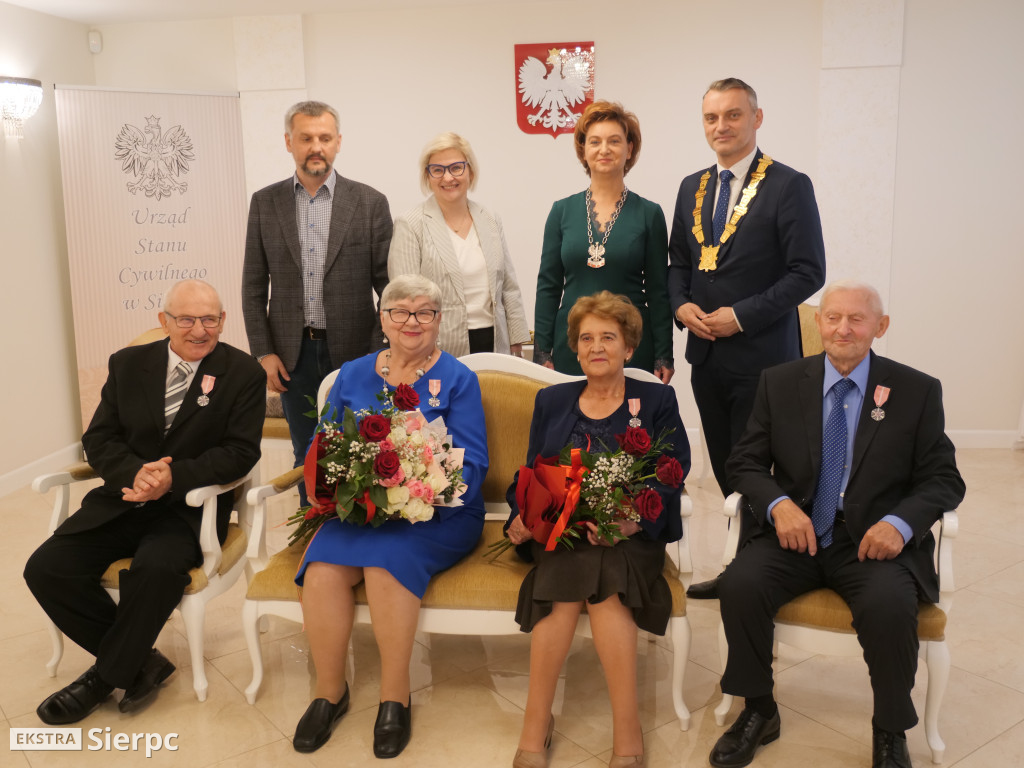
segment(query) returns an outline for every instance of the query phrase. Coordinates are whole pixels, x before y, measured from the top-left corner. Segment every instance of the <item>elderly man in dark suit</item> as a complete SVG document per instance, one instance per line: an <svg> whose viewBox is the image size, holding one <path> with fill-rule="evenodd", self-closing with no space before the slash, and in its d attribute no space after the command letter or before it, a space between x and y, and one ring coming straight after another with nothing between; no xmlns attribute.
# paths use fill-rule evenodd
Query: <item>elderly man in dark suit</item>
<svg viewBox="0 0 1024 768"><path fill-rule="evenodd" d="M87 494L82 504L29 559L24 572L29 587L50 618L68 637L97 658L95 663L77 680L48 697L36 711L46 724L61 725L80 721L104 701L116 687L126 691L118 706L123 713L135 710L174 669L174 665L152 646L190 581L189 571L203 562L199 541L201 510L185 504L187 491L205 485L227 483L244 476L259 460L266 391L263 369L247 354L218 341L226 317L214 287L200 281L184 281L171 287L159 318L170 339L113 353L100 402L82 441L89 461L104 483ZM120 573L120 601L116 605L100 584L102 574L112 562L132 556L131 568ZM219 498L218 533L223 542L231 509L231 493Z"/></svg>
<svg viewBox="0 0 1024 768"><path fill-rule="evenodd" d="M797 307L825 283L825 253L818 211L810 178L770 158L757 148L756 133L764 118L753 89L740 79L730 78L712 83L703 99L702 112L706 138L717 157L717 165L684 178L679 188L669 247L668 291L678 326L689 331L685 356L691 367L691 381L714 475L724 495L730 492L724 463L746 424L761 370L800 357L801 350ZM692 586L687 595L697 598L716 598L714 581Z"/></svg>
<svg viewBox="0 0 1024 768"><path fill-rule="evenodd" d="M758 746L778 738L781 724L773 696L772 657L773 618L780 607L796 596L822 586L836 590L850 606L856 631L869 669L874 698L873 767L910 768L904 732L918 722L911 697L918 657L917 618L919 600L937 601L938 584L932 561L934 542L930 529L945 511L957 507L966 490L956 466L954 447L946 435L940 385L936 379L871 352L872 340L885 334L889 321L876 291L867 285L840 282L825 288L817 320L826 352L764 371L748 427L726 464L732 486L746 497L758 528L720 578L721 609L729 650L722 691L747 698L744 710L711 752L712 766L730 768L750 764Z"/></svg>
<svg viewBox="0 0 1024 768"><path fill-rule="evenodd" d="M368 186L342 177L332 168L341 143L337 111L323 102L307 101L291 106L285 117L285 144L297 167L294 176L260 190L251 197L242 281L242 307L250 349L265 368L269 390L279 393L293 443L296 467L303 461L318 420L305 415L313 409L306 396L315 398L322 378L342 364L378 348L381 340L373 293L379 296L388 282L387 261L393 225L386 197Z"/></svg>

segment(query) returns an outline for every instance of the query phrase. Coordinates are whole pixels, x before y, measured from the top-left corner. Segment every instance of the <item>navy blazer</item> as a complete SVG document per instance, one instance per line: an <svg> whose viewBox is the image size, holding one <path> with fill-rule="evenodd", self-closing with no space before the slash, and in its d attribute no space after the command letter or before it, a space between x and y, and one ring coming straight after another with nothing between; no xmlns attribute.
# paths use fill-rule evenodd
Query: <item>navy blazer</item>
<svg viewBox="0 0 1024 768"><path fill-rule="evenodd" d="M819 215L810 178L783 164L773 162L733 236L720 248L716 271L699 271L701 247L693 233L695 196L703 170L685 178L679 187L669 247L668 291L674 315L682 304L694 302L706 313L728 305L733 308L744 330L732 336L709 341L688 333L685 357L692 366L703 363L713 343L722 366L736 371L757 370L801 357L798 306L823 285L825 274L825 252ZM705 245L713 244L712 226L717 168L713 165L701 213ZM758 149L743 186L747 184L763 153Z"/></svg>
<svg viewBox="0 0 1024 768"><path fill-rule="evenodd" d="M162 504L189 523L198 538L202 510L185 504L185 496L191 489L206 485L227 483L244 476L259 460L266 401L266 377L261 365L249 355L220 341L202 361L169 430L164 434L164 407L168 360L168 340L123 349L110 356L108 378L103 387L99 405L82 440L89 463L105 483L86 494L80 510L68 518L56 531L58 535L97 528L138 505L122 499L121 487L131 487L142 464L171 456L172 487L164 497L146 504ZM218 499L218 532L222 541L226 532L233 491ZM198 404L203 378L208 375L216 377L206 407Z"/></svg>
<svg viewBox="0 0 1024 768"><path fill-rule="evenodd" d="M940 381L872 352L867 388L854 440L850 476L844 495L844 515L851 538L858 543L870 527L891 513L909 524L914 535L897 558L904 562L929 600L938 601L938 584L932 560L934 541L930 529L945 511L955 509L964 497L965 485L956 467L954 446L945 434ZM776 534L766 519L767 505L786 494L810 516L821 463L824 353L764 370L760 380L754 407L746 432L736 444L726 466L732 488L745 495L763 533ZM880 385L891 388L881 421L871 418L875 388Z"/></svg>
<svg viewBox="0 0 1024 768"><path fill-rule="evenodd" d="M540 390L536 396L525 466L532 466L536 456L556 456L569 442L571 433L576 421L575 406L587 382L580 380L550 386ZM680 416L674 388L663 384L641 381L626 377L625 399L640 398L640 424L655 438L665 429L675 430L669 438L673 446L667 453L678 460L687 475L690 468L690 453L688 440ZM681 488L673 489L656 482L650 484L662 497L665 509L656 521L640 520L643 535L650 539L669 543L682 537L682 524L679 512ZM620 434L625 432L631 417L625 404L611 416L614 433ZM519 513L515 497L518 476L517 472L505 496L511 508L506 528Z"/></svg>

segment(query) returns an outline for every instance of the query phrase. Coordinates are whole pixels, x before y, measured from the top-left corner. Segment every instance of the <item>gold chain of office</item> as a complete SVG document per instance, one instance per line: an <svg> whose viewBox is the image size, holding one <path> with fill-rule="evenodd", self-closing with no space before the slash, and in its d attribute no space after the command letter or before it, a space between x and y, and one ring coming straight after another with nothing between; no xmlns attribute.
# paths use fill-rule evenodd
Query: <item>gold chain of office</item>
<svg viewBox="0 0 1024 768"><path fill-rule="evenodd" d="M703 271L714 271L717 267L717 258L719 250L735 232L740 221L747 212L750 203L756 195L760 184L765 177L765 171L773 161L765 154L758 160L758 166L747 186L743 189L739 203L735 206L731 219L726 224L718 245L705 245L701 211L711 174L709 169L701 176L698 189L695 195L695 207L693 213L694 224L692 231L701 249L701 258L697 269Z"/></svg>

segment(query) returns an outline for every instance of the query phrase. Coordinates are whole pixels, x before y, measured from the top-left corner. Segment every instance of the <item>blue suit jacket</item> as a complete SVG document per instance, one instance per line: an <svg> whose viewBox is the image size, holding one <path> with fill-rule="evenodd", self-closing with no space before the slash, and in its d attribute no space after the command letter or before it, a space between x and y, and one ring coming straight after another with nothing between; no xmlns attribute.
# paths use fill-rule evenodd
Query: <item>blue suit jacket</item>
<svg viewBox="0 0 1024 768"><path fill-rule="evenodd" d="M677 199L669 247L668 289L673 313L684 303L694 302L706 313L725 306L732 306L744 330L732 336L709 341L688 334L685 357L692 366L704 362L712 343L723 366L737 371L756 370L801 357L797 306L823 285L825 274L825 253L819 216L810 178L785 165L773 162L734 235L720 248L716 271L698 271L701 248L693 233L695 196L704 169L683 179ZM713 244L712 224L717 167L712 166L701 217L705 244ZM743 186L748 183L763 153L758 150Z"/></svg>
<svg viewBox="0 0 1024 768"><path fill-rule="evenodd" d="M526 466L532 466L536 456L556 456L569 442L571 432L576 422L575 405L587 382L583 380L549 386L537 392L531 426ZM674 389L670 386L651 382L643 382L627 377L625 398L640 398L641 404L639 415L643 426L654 438L667 428L675 430L670 437L673 447L668 453L679 461L685 473L690 471L690 450L684 427L680 417ZM651 485L662 497L664 509L657 521L640 521L643 532L649 539L667 542L677 541L682 535L682 525L679 513L681 489L673 489L653 481ZM627 408L621 408L612 415L614 432L618 434L625 432L630 418ZM519 514L515 493L518 477L517 473L507 493L507 500L511 508L508 524Z"/></svg>

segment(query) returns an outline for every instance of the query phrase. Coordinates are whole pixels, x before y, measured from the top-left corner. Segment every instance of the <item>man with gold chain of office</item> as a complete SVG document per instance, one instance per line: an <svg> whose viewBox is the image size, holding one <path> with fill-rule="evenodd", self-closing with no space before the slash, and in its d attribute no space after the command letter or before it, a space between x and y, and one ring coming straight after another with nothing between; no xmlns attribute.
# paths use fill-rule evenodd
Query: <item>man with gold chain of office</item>
<svg viewBox="0 0 1024 768"><path fill-rule="evenodd" d="M669 246L668 292L678 327L688 330L685 358L691 364L691 383L700 415L713 472L724 495L730 494L723 465L746 425L762 369L800 357L801 351L798 305L824 285L825 255L820 220L811 182L807 176L765 155L757 146L756 133L764 118L754 90L740 79L730 78L713 82L703 97L702 116L706 140L716 155L716 164L684 178L679 188ZM690 597L716 598L715 581L691 586Z"/></svg>

